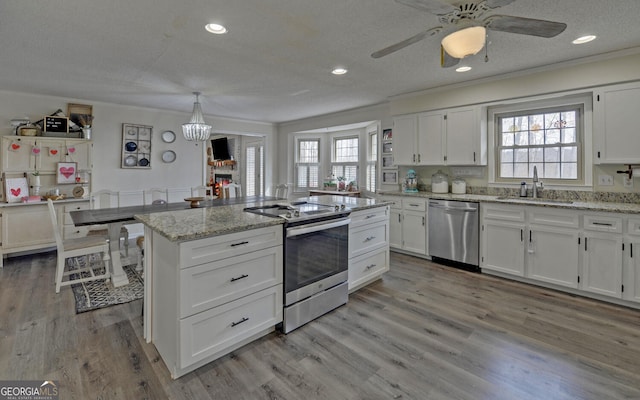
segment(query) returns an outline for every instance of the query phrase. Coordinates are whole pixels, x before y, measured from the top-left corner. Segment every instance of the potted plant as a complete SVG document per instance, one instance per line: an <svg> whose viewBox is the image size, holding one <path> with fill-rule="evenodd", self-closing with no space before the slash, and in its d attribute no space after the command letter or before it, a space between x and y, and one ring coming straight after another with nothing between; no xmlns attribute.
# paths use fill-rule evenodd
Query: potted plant
<svg viewBox="0 0 640 400"><path fill-rule="evenodd" d="M346 188L346 178L342 176L338 177L337 176L338 184L338 190L340 190L344 191Z"/></svg>

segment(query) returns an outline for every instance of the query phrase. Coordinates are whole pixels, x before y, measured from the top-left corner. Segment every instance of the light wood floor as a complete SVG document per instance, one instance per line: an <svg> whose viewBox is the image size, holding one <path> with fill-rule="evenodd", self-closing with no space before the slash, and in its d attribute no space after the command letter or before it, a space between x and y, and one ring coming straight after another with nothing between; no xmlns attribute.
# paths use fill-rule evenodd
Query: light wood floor
<svg viewBox="0 0 640 400"><path fill-rule="evenodd" d="M60 380L61 399L329 399L599 399L640 399L640 312L514 282L440 266L421 259L392 253L391 271L379 281L351 295L348 304L287 335L274 333L174 381L153 347L141 340L141 301L76 315L71 288L65 288L56 296L54 289L55 252L42 255L8 259L0 273L0 379Z"/></svg>

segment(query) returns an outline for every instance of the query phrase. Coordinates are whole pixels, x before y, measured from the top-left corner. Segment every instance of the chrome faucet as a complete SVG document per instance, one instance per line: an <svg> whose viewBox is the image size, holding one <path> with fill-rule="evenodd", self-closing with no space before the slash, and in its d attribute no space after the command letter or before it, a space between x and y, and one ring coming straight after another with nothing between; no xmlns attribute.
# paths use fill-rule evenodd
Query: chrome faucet
<svg viewBox="0 0 640 400"><path fill-rule="evenodd" d="M537 166L534 165L533 174L533 183L532 194L533 198L537 198L538 196L538 181L540 184L540 189L541 191L543 187L543 183L539 181L537 171Z"/></svg>

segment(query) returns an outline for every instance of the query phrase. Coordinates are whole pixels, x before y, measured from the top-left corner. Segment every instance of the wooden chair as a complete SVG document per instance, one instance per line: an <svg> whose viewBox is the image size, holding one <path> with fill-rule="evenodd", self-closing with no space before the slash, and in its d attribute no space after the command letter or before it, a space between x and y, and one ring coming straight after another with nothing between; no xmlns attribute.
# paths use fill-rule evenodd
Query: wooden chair
<svg viewBox="0 0 640 400"><path fill-rule="evenodd" d="M287 199L288 197L288 189L289 189L287 184L280 184L276 185L273 191L273 196L279 199Z"/></svg>
<svg viewBox="0 0 640 400"><path fill-rule="evenodd" d="M120 199L119 192L108 190L101 190L90 194L90 208L92 209L120 207ZM91 227L88 233L88 236L108 236L108 229L106 225L96 225ZM125 226L122 226L120 232L120 239L123 239L125 251L125 256L128 257L129 251L129 232Z"/></svg>
<svg viewBox="0 0 640 400"><path fill-rule="evenodd" d="M143 194L143 201L144 205L157 204L167 204L169 196L168 195L168 189L164 188L152 188L147 190Z"/></svg>
<svg viewBox="0 0 640 400"><path fill-rule="evenodd" d="M240 197L242 196L241 191L241 185L237 184L230 183L230 184L223 185L222 190L222 192L225 194L221 197L228 198L233 198Z"/></svg>
<svg viewBox="0 0 640 400"><path fill-rule="evenodd" d="M55 208L51 199L47 200L50 217L53 227L57 250L57 255L56 276L55 280L56 288L56 293L60 293L60 288L71 284L91 281L101 279L108 279L110 276L110 267L107 262L110 260L109 251L109 242L106 237L98 236L89 236L82 238L77 238L70 240L63 240L57 218ZM96 254L100 254L99 263L92 264L90 256ZM76 269L69 270L67 264L67 260L71 260ZM79 258L84 256L84 266Z"/></svg>

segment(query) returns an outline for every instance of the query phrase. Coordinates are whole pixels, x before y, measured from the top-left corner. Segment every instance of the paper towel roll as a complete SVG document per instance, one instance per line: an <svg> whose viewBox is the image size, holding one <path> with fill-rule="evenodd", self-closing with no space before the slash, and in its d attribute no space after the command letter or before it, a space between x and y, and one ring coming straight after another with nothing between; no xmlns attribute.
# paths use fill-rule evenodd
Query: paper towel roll
<svg viewBox="0 0 640 400"><path fill-rule="evenodd" d="M635 178L640 178L640 166L633 166L635 167L631 167L632 171L632 177Z"/></svg>

